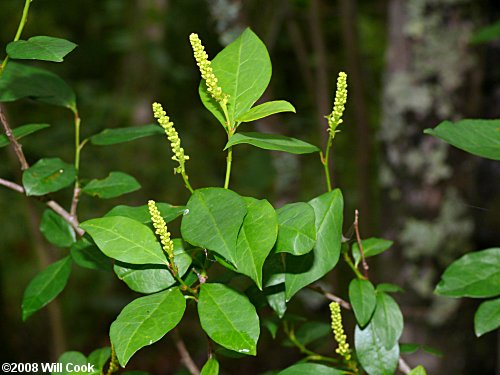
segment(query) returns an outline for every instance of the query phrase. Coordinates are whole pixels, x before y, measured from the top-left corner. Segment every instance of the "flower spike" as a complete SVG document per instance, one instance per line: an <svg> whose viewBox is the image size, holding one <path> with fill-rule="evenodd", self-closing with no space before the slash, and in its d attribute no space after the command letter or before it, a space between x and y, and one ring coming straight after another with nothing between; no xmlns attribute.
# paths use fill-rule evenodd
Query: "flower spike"
<svg viewBox="0 0 500 375"><path fill-rule="evenodd" d="M335 97L334 106L332 112L326 117L328 121L330 136L333 139L337 131L336 128L343 122L342 117L344 111L347 98L347 74L344 72L340 72L337 79L337 87Z"/></svg>
<svg viewBox="0 0 500 375"><path fill-rule="evenodd" d="M174 262L174 246L173 242L170 237L171 236L168 231L166 223L159 211L154 200L148 200L148 207L155 231L156 234L160 237L160 241L162 245L163 250L167 255L169 262L169 266L172 271L176 276L178 272L177 267Z"/></svg>
<svg viewBox="0 0 500 375"><path fill-rule="evenodd" d="M346 340L347 338L344 332L342 321L340 306L337 302L333 302L329 304L331 312L332 328L335 338L335 339L338 344L338 347L335 352L344 357L346 361L350 361L351 357L349 346Z"/></svg>

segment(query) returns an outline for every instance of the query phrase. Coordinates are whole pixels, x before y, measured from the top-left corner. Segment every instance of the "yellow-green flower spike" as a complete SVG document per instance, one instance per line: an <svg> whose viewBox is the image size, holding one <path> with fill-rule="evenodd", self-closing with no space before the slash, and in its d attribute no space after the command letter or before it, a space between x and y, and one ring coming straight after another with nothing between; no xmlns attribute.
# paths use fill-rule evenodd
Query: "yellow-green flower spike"
<svg viewBox="0 0 500 375"><path fill-rule="evenodd" d="M155 233L160 237L160 241L163 249L167 256L170 262L170 266L173 272L177 273L177 269L174 260L174 246L173 242L170 237L170 233L168 231L166 223L161 215L159 210L156 205L155 201L149 199L148 206L149 212L155 229Z"/></svg>
<svg viewBox="0 0 500 375"><path fill-rule="evenodd" d="M343 122L342 117L344 111L347 98L347 74L344 72L340 72L337 79L337 85L335 97L334 106L331 114L325 117L327 118L329 127L328 130L332 139L337 131L336 128Z"/></svg>
<svg viewBox="0 0 500 375"><path fill-rule="evenodd" d="M196 33L192 33L189 38L194 54L195 59L200 70L202 78L204 79L207 87L207 90L212 97L223 106L227 105L228 95L223 93L221 88L218 84L218 80L214 73L212 68L211 63L208 59L208 55L205 51L205 49L201 41Z"/></svg>
<svg viewBox="0 0 500 375"><path fill-rule="evenodd" d="M154 115L158 122L164 129L167 136L171 144L171 148L173 153L172 160L179 162L179 167L174 169L174 173L180 173L185 174L185 167L184 165L186 160L189 160L189 156L184 154L184 150L181 146L181 141L175 128L173 122L171 122L169 116L167 116L161 104L155 102L152 106Z"/></svg>
<svg viewBox="0 0 500 375"><path fill-rule="evenodd" d="M347 338L344 332L342 321L340 306L337 302L331 302L330 305L332 325L331 325L335 338L335 339L338 344L338 347L335 352L344 357L348 362L351 358L349 346L346 340Z"/></svg>

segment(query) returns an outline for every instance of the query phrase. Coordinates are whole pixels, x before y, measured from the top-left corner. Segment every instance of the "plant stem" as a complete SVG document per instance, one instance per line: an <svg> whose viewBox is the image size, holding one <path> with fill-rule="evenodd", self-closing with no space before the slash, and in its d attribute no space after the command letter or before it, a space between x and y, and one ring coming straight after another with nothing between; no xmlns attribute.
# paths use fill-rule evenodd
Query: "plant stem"
<svg viewBox="0 0 500 375"><path fill-rule="evenodd" d="M15 37L13 41L17 41L19 40L27 20L28 13L31 1L32 0L25 0L25 2L21 20L20 21ZM8 54L3 61L0 67L0 78L1 78L5 68L9 59L9 58Z"/></svg>
<svg viewBox="0 0 500 375"><path fill-rule="evenodd" d="M192 187L189 182L188 177L185 172L186 171L182 170L181 174L185 184L186 187L192 194L194 191Z"/></svg>
<svg viewBox="0 0 500 375"><path fill-rule="evenodd" d="M363 279L363 280L367 279L357 268L352 261L350 257L347 252L345 253L344 254L344 259L349 266L355 274L358 279Z"/></svg>
<svg viewBox="0 0 500 375"><path fill-rule="evenodd" d="M181 358L181 361L186 367L192 375L199 375L200 371L193 360L182 339L177 328L174 328L173 335L176 346Z"/></svg>
<svg viewBox="0 0 500 375"><path fill-rule="evenodd" d="M329 154L333 139L329 136L324 156L322 154L321 156L321 160L324 167L326 183L328 191L328 192L332 191L332 187L330 174L329 167Z"/></svg>
<svg viewBox="0 0 500 375"><path fill-rule="evenodd" d="M79 183L79 175L80 157L80 153L82 148L82 144L80 141L80 130L81 120L78 113L78 111L76 108L73 110L74 116L75 138L75 151L74 164L76 173L76 177L74 186L72 202L71 203L70 214L73 218L77 218L77 208L81 191Z"/></svg>
<svg viewBox="0 0 500 375"><path fill-rule="evenodd" d="M346 301L339 297L325 290L319 286L315 285L310 285L309 284L308 289L312 290L324 296L329 300L337 303L342 307L348 310L352 309L351 305Z"/></svg>
<svg viewBox="0 0 500 375"><path fill-rule="evenodd" d="M229 147L228 152L228 154L226 160L226 173L225 177L224 188L227 189L229 188L229 184L232 165L232 147ZM227 105L224 103L220 103L222 110L223 110L226 121L226 130L228 137L228 141L234 133L236 129L232 127L231 123L227 109Z"/></svg>
<svg viewBox="0 0 500 375"><path fill-rule="evenodd" d="M361 255L364 272L365 279L369 279L368 273L369 267L366 261L364 252L361 239L360 237L358 223L359 212L356 208L355 213L355 215L354 226L358 245Z"/></svg>
<svg viewBox="0 0 500 375"><path fill-rule="evenodd" d="M5 133L9 140L18 159L21 166L21 170L25 170L29 168L29 165L22 150L22 147L13 134L12 130L8 121L3 111L2 105L0 105L0 122L2 123Z"/></svg>

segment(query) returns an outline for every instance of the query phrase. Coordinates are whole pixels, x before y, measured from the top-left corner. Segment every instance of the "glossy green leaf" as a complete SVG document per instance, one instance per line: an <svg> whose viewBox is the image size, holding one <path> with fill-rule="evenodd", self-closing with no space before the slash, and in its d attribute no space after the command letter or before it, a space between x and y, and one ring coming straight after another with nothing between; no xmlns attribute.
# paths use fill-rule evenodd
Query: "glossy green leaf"
<svg viewBox="0 0 500 375"><path fill-rule="evenodd" d="M245 133L241 132L242 133L237 133L232 136L227 143L224 149L225 150L238 144L249 144L262 149L286 152L294 154L304 154L318 152L320 151L318 147L298 139L276 134L272 134L255 132L249 132Z"/></svg>
<svg viewBox="0 0 500 375"><path fill-rule="evenodd" d="M262 288L262 270L265 260L275 244L278 232L278 219L275 211L271 204L266 200L259 200L252 198L244 198L247 205L247 214L244 219L240 230L238 234L236 249L234 253L234 263L238 272L246 275L252 279L261 290Z"/></svg>
<svg viewBox="0 0 500 375"><path fill-rule="evenodd" d="M9 62L6 67L0 81L0 102L10 102L25 98L33 99L42 102L68 108L76 112L76 97L71 87L67 85L65 81L55 74L44 69L30 66L13 62Z"/></svg>
<svg viewBox="0 0 500 375"><path fill-rule="evenodd" d="M88 361L84 354L76 351L69 351L62 354L59 358L57 362L61 363L61 367L56 371L52 371L52 374L57 375L75 375L94 374L99 372L91 372L75 371L79 368L75 366L83 366L88 364Z"/></svg>
<svg viewBox="0 0 500 375"><path fill-rule="evenodd" d="M22 315L23 321L27 320L31 315L51 302L65 287L71 271L71 257L68 256L53 263L39 273L31 280L24 293L22 304Z"/></svg>
<svg viewBox="0 0 500 375"><path fill-rule="evenodd" d="M141 186L135 178L125 173L119 172L112 172L105 178L100 180L96 179L92 180L82 188L82 192L92 196L104 199L114 198L137 190L141 188Z"/></svg>
<svg viewBox="0 0 500 375"><path fill-rule="evenodd" d="M372 283L367 280L353 279L349 285L349 297L357 322L360 327L364 327L370 320L376 307L376 298L375 289Z"/></svg>
<svg viewBox="0 0 500 375"><path fill-rule="evenodd" d="M86 239L86 235L71 246L70 253L72 258L75 263L81 267L90 269L106 271L110 271L112 268L111 258L110 258L103 254L99 248L91 241L90 237Z"/></svg>
<svg viewBox="0 0 500 375"><path fill-rule="evenodd" d="M28 169L24 171L22 178L23 184L27 196L40 196L63 189L73 183L76 177L76 172L74 166L66 163L58 158L48 158L44 159L41 159Z"/></svg>
<svg viewBox="0 0 500 375"><path fill-rule="evenodd" d="M376 286L376 291L379 292L404 292L404 289L397 285L389 283L381 283Z"/></svg>
<svg viewBox="0 0 500 375"><path fill-rule="evenodd" d="M500 160L500 120L465 119L454 123L449 121L445 121L441 123L434 129L426 129L425 133L435 136L456 147L478 156L495 160Z"/></svg>
<svg viewBox="0 0 500 375"><path fill-rule="evenodd" d="M299 290L322 277L334 268L340 258L340 253L342 234L343 210L343 199L340 189L335 190L324 194L310 201L309 204L313 207L315 214L316 238L316 243L312 251L305 255L297 257L287 255L285 271L286 298L288 302Z"/></svg>
<svg viewBox="0 0 500 375"><path fill-rule="evenodd" d="M159 264L168 265L167 259L155 235L150 228L132 219L119 216L114 216L88 220L80 225L92 238L103 253L109 257L126 263L135 264Z"/></svg>
<svg viewBox="0 0 500 375"><path fill-rule="evenodd" d="M389 349L385 348L381 339L377 337L372 321L363 330L357 325L355 329L355 345L357 358L365 371L370 375L393 375L395 372L398 365L399 355L399 346L397 343Z"/></svg>
<svg viewBox="0 0 500 375"><path fill-rule="evenodd" d="M470 253L463 256L454 262L447 268L442 276L440 281L435 290L435 294L451 297L474 297L483 298L494 297L500 294L500 248L489 249Z"/></svg>
<svg viewBox="0 0 500 375"><path fill-rule="evenodd" d="M106 129L101 132L90 137L91 144L103 146L111 145L129 142L138 139L154 135L164 134L165 132L163 128L157 125L149 124L150 125L137 126L133 127L117 128Z"/></svg>
<svg viewBox="0 0 500 375"><path fill-rule="evenodd" d="M100 374L109 359L110 359L111 355L111 348L107 347L102 347L104 348L97 349L90 353L88 357L88 363L94 366L95 371L96 369L96 373Z"/></svg>
<svg viewBox="0 0 500 375"><path fill-rule="evenodd" d="M135 299L124 308L110 327L110 338L115 350L118 360L122 367L125 367L132 356L139 350L158 341L178 324L182 318L186 307L186 302L184 297L177 287L155 294Z"/></svg>
<svg viewBox="0 0 500 375"><path fill-rule="evenodd" d="M276 211L278 215L279 227L278 237L276 245L276 252L287 252L296 255L303 255L311 251L316 241L315 213L313 208L309 204L302 202L298 202L285 205Z"/></svg>
<svg viewBox="0 0 500 375"><path fill-rule="evenodd" d="M271 308L276 313L279 318L283 317L287 309L285 287L285 283L275 285L271 286L264 289L265 296L268 304Z"/></svg>
<svg viewBox="0 0 500 375"><path fill-rule="evenodd" d="M322 322L308 321L300 326L295 332L296 339L303 345L306 346L311 343L324 337L332 334L332 329L330 324Z"/></svg>
<svg viewBox="0 0 500 375"><path fill-rule="evenodd" d="M223 284L205 283L201 285L198 303L198 311L202 328L212 340L226 348L243 354L256 355L256 346L260 333L259 318L254 307L250 302L247 297L232 289Z"/></svg>
<svg viewBox="0 0 500 375"><path fill-rule="evenodd" d="M224 94L228 94L228 113L231 123L248 111L257 100L262 96L270 81L272 68L268 52L264 44L252 30L246 29L239 37L227 46L213 58L211 65ZM225 117L220 105L209 95L204 79L199 86L200 97L205 107L224 125Z"/></svg>
<svg viewBox="0 0 500 375"><path fill-rule="evenodd" d="M442 357L443 353L437 349L426 345L411 343L401 343L399 344L400 348L400 352L406 354L412 354L421 349L422 350L427 353L431 354L437 357Z"/></svg>
<svg viewBox="0 0 500 375"><path fill-rule="evenodd" d="M69 223L59 215L50 209L46 209L43 214L41 220L40 226L40 230L46 239L51 243L57 246L62 247L70 247L76 240L76 236L74 230Z"/></svg>
<svg viewBox="0 0 500 375"><path fill-rule="evenodd" d="M167 266L163 265L136 265L120 262L116 262L114 266L114 271L118 278L125 282L131 290L141 293L154 293L165 289L175 284L176 280L172 275ZM178 239L174 239L174 250L175 262L178 268L179 276L183 276L188 269L191 263L191 257L185 251L182 244L182 240Z"/></svg>
<svg viewBox="0 0 500 375"><path fill-rule="evenodd" d="M205 364L201 370L201 371L200 375L218 375L219 373L219 364L216 358L215 357L211 357Z"/></svg>
<svg viewBox="0 0 500 375"><path fill-rule="evenodd" d="M105 217L116 216L122 216L130 218L145 224L151 223L151 216L147 205L144 205L135 207L122 205L118 205L105 214ZM157 202L156 204L162 216L167 224L184 213L185 206L174 206L170 204L166 203L161 203Z"/></svg>
<svg viewBox="0 0 500 375"><path fill-rule="evenodd" d="M277 375L338 375L347 374L344 371L330 367L321 364L311 363L298 363L279 372Z"/></svg>
<svg viewBox="0 0 500 375"><path fill-rule="evenodd" d="M408 374L409 375L427 375L425 368L421 365L419 365L411 370Z"/></svg>
<svg viewBox="0 0 500 375"><path fill-rule="evenodd" d="M389 249L393 245L393 241L388 240L379 238L373 238L375 237L364 240L361 241L365 257L366 258L377 255ZM356 267L360 263L361 259L361 255L358 243L354 243L352 246L352 252Z"/></svg>
<svg viewBox="0 0 500 375"><path fill-rule="evenodd" d="M49 127L49 124L28 124L20 126L12 129L13 136L18 140L26 136L38 131ZM0 137L0 148L10 145L10 141L6 135L2 134Z"/></svg>
<svg viewBox="0 0 500 375"><path fill-rule="evenodd" d="M500 38L500 20L489 25L484 26L475 32L472 36L470 40L473 44L485 43Z"/></svg>
<svg viewBox="0 0 500 375"><path fill-rule="evenodd" d="M476 336L479 337L488 332L490 332L500 327L500 298L498 298L493 300L489 300L482 303L477 310L474 317L474 327Z"/></svg>
<svg viewBox="0 0 500 375"><path fill-rule="evenodd" d="M35 36L25 40L20 40L11 42L7 44L6 51L10 58L15 59L22 59L39 60L55 62L62 62L64 57L76 48L76 44L64 39L46 36Z"/></svg>
<svg viewBox="0 0 500 375"><path fill-rule="evenodd" d="M292 104L284 100L277 100L263 103L252 108L248 111L235 120L238 122L249 122L264 118L277 113L286 112L296 112Z"/></svg>
<svg viewBox="0 0 500 375"><path fill-rule="evenodd" d="M236 251L237 237L247 211L246 204L242 197L230 190L219 188L203 188L195 191L190 198L186 206L186 213L183 217L181 227L182 237L188 242L195 246L211 250L221 255L234 264Z"/></svg>
<svg viewBox="0 0 500 375"><path fill-rule="evenodd" d="M376 307L372 319L372 326L375 331L377 336L387 350L396 345L403 331L403 317L400 308L394 299L390 296L384 293L377 293L376 300Z"/></svg>

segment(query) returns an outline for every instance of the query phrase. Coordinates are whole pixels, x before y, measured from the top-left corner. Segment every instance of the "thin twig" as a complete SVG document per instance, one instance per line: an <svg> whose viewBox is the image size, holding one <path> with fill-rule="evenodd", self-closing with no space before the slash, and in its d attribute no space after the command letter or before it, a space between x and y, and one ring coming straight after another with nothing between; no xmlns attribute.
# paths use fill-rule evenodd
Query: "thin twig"
<svg viewBox="0 0 500 375"><path fill-rule="evenodd" d="M368 279L368 273L369 267L366 261L362 243L359 232L358 221L359 212L356 208L355 212L355 216L354 225L357 241L361 255L364 272L365 277Z"/></svg>
<svg viewBox="0 0 500 375"><path fill-rule="evenodd" d="M409 374L411 370L411 369L407 362L401 357L400 356L398 363L398 367L400 371L404 374Z"/></svg>
<svg viewBox="0 0 500 375"><path fill-rule="evenodd" d="M322 288L320 286L314 285L309 285L308 288L314 291L323 295L329 300L336 302L342 307L346 309L351 310L351 306L348 302L337 296L331 293L326 291Z"/></svg>
<svg viewBox="0 0 500 375"><path fill-rule="evenodd" d="M23 171L29 168L29 165L22 150L22 147L13 135L12 130L5 115L3 111L3 108L0 104L0 122L2 123L5 133L8 138L21 165L21 168Z"/></svg>
<svg viewBox="0 0 500 375"><path fill-rule="evenodd" d="M181 362L185 365L192 375L199 375L200 371L194 362L183 341L181 337L177 328L176 327L173 331L174 340L179 353L181 358Z"/></svg>
<svg viewBox="0 0 500 375"><path fill-rule="evenodd" d="M25 191L23 187L22 186L10 181L0 178L0 185L4 186L10 189L18 192L22 194L24 194Z"/></svg>
<svg viewBox="0 0 500 375"><path fill-rule="evenodd" d="M74 221L77 217L77 208L81 191L80 186L79 188L78 184L75 184L75 188L74 188L71 206L70 214Z"/></svg>

